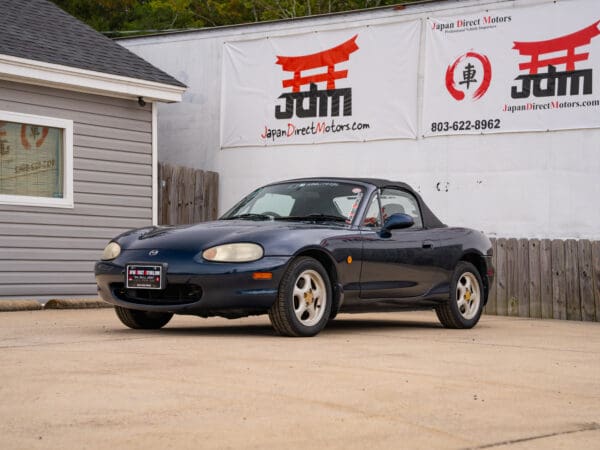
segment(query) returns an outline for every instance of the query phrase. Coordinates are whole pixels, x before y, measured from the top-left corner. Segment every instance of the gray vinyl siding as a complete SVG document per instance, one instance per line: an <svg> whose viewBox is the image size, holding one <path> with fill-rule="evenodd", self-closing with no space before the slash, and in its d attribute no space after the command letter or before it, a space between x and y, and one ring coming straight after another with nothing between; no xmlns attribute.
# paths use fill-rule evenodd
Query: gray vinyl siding
<svg viewBox="0 0 600 450"><path fill-rule="evenodd" d="M128 229L150 225L152 221L152 113L150 104L140 107L136 101L112 98L5 81L0 81L0 110L73 120L74 209L64 208L0 205L0 298L45 298L65 296L89 296L97 294L92 267L109 239Z"/></svg>

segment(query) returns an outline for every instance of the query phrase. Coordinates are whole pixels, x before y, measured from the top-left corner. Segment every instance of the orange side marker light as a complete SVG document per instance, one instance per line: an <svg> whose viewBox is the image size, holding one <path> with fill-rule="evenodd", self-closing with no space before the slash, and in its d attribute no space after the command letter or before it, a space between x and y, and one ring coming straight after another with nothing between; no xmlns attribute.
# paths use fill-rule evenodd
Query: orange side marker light
<svg viewBox="0 0 600 450"><path fill-rule="evenodd" d="M353 262L353 258L350 256L348 256L347 259L347 263L350 264Z"/></svg>
<svg viewBox="0 0 600 450"><path fill-rule="evenodd" d="M253 279L256 280L271 280L273 276L273 274L269 272L254 272L252 276Z"/></svg>

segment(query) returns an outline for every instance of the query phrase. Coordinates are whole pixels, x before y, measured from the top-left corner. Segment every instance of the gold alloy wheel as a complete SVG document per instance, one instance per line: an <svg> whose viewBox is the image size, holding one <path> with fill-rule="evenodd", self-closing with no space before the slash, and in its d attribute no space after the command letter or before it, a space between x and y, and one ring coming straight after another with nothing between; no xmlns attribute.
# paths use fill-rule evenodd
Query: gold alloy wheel
<svg viewBox="0 0 600 450"><path fill-rule="evenodd" d="M469 320L473 318L478 312L481 300L481 290L477 279L473 273L466 272L461 275L457 284L456 293L456 298L458 309L463 318Z"/></svg>
<svg viewBox="0 0 600 450"><path fill-rule="evenodd" d="M327 300L327 291L324 280L318 272L314 270L304 270L298 277L294 285L293 294L293 306L296 317L301 324L307 326L313 326L321 320L326 309Z"/></svg>

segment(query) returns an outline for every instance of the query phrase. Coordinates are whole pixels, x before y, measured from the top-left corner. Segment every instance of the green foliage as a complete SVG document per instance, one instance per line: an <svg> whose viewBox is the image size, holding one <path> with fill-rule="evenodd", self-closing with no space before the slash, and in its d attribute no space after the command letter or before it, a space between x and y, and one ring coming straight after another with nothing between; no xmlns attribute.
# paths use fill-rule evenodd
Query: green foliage
<svg viewBox="0 0 600 450"><path fill-rule="evenodd" d="M409 0L198 0L51 0L63 9L97 30L110 36L127 35L139 32L140 34L165 30L210 27L263 21L295 18L305 16L353 10L411 2Z"/></svg>

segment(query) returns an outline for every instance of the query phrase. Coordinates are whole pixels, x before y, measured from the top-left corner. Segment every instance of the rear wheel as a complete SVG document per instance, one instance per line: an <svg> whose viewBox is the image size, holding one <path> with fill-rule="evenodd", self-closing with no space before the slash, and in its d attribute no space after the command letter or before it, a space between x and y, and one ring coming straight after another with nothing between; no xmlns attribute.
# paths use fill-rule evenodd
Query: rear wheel
<svg viewBox="0 0 600 450"><path fill-rule="evenodd" d="M476 325L480 318L483 308L484 296L483 285L480 274L473 264L461 260L457 265L453 275L451 285L449 302L439 305L436 309L437 316L444 327L449 328L462 329L471 328Z"/></svg>
<svg viewBox="0 0 600 450"><path fill-rule="evenodd" d="M172 313L154 312L134 310L125 308L119 306L115 306L115 312L123 324L133 329L160 329L170 321L173 315Z"/></svg>
<svg viewBox="0 0 600 450"><path fill-rule="evenodd" d="M277 299L269 311L269 317L274 328L278 333L285 336L306 337L313 336L319 333L327 323L331 312L332 300L332 294L330 281L327 272L319 262L309 257L300 257L292 261L281 281Z"/></svg>

